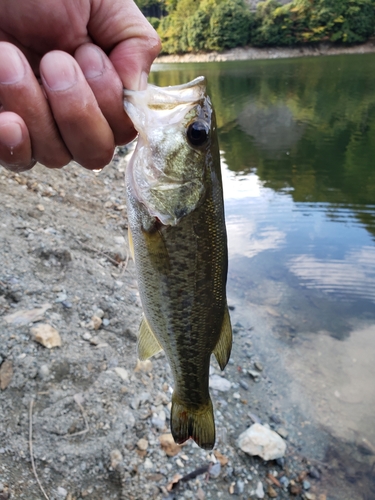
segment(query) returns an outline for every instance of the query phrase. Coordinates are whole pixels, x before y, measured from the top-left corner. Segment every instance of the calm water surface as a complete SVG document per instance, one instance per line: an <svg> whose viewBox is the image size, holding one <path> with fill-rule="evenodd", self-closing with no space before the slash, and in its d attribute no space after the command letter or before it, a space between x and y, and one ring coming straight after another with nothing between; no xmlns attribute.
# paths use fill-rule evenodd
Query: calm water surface
<svg viewBox="0 0 375 500"><path fill-rule="evenodd" d="M216 109L222 157L230 261L228 291L230 300L261 319L258 343L263 352L267 370L276 380L276 392L284 395L277 407L286 413L291 406L312 422L315 432L330 436L337 449L345 449L354 472L344 475L351 485L355 484L357 498L375 498L371 484L364 484L362 475L374 462L369 450L375 445L375 61L375 55L362 55L228 63L156 65L150 79L159 86L183 83L201 74L207 76L209 92ZM267 348L278 352L277 362L268 363ZM305 453L313 455L312 438L305 441Z"/></svg>

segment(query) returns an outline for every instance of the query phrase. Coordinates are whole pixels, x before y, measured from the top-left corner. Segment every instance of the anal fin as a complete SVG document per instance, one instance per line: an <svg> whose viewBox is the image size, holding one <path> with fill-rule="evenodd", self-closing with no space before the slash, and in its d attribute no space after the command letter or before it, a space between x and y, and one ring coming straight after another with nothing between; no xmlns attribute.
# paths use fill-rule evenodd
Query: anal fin
<svg viewBox="0 0 375 500"><path fill-rule="evenodd" d="M143 361L163 350L151 329L145 317L143 317L139 330L137 349L138 353L138 358Z"/></svg>
<svg viewBox="0 0 375 500"><path fill-rule="evenodd" d="M220 336L218 341L213 352L219 365L221 370L225 370L224 369L228 362L230 357L232 345L232 329L230 319L229 311L227 306L226 306L224 314L222 326Z"/></svg>

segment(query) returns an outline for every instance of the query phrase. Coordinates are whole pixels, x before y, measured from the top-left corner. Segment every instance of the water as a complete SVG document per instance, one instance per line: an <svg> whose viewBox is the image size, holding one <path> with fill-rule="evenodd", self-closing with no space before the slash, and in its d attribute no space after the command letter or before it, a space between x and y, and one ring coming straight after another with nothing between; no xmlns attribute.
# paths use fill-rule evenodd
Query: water
<svg viewBox="0 0 375 500"><path fill-rule="evenodd" d="M183 83L201 74L208 78L208 90L216 109L222 159L229 251L228 298L254 327L254 341L261 352L268 372L274 381L275 397L273 404L289 419L290 426L298 427L299 447L308 456L333 461L333 457L355 470L348 473L343 465L342 490L337 498L375 498L370 470L374 457L363 451L375 446L375 79L375 55L359 55L283 60L196 64L156 65L150 79L159 86ZM308 421L308 432L302 423Z"/></svg>

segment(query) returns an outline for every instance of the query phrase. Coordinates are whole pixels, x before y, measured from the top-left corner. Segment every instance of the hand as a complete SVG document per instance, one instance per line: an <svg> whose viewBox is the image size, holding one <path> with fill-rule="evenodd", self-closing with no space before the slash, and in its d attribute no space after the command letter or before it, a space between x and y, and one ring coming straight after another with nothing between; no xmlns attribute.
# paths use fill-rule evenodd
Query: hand
<svg viewBox="0 0 375 500"><path fill-rule="evenodd" d="M130 89L145 88L150 67L160 49L159 38L132 0L46 0L35 2L28 0L0 0L0 164L11 170L19 172L30 169L37 161L51 168L60 168L73 159L88 169L102 168L111 160L115 145L126 144L137 135L123 108L122 87Z"/></svg>

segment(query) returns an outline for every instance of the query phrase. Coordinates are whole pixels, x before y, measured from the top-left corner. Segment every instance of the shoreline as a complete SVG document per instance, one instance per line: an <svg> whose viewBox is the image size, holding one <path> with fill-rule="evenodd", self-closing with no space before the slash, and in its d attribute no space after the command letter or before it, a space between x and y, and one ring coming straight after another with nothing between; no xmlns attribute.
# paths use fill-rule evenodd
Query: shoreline
<svg viewBox="0 0 375 500"><path fill-rule="evenodd" d="M207 53L195 53L162 55L157 58L153 64L184 63L224 62L231 61L258 60L304 57L328 56L346 54L367 54L375 52L375 40L371 40L363 44L351 46L334 46L330 44L320 44L316 46L310 46L286 48L277 47L271 48L239 47L221 52L214 51Z"/></svg>

